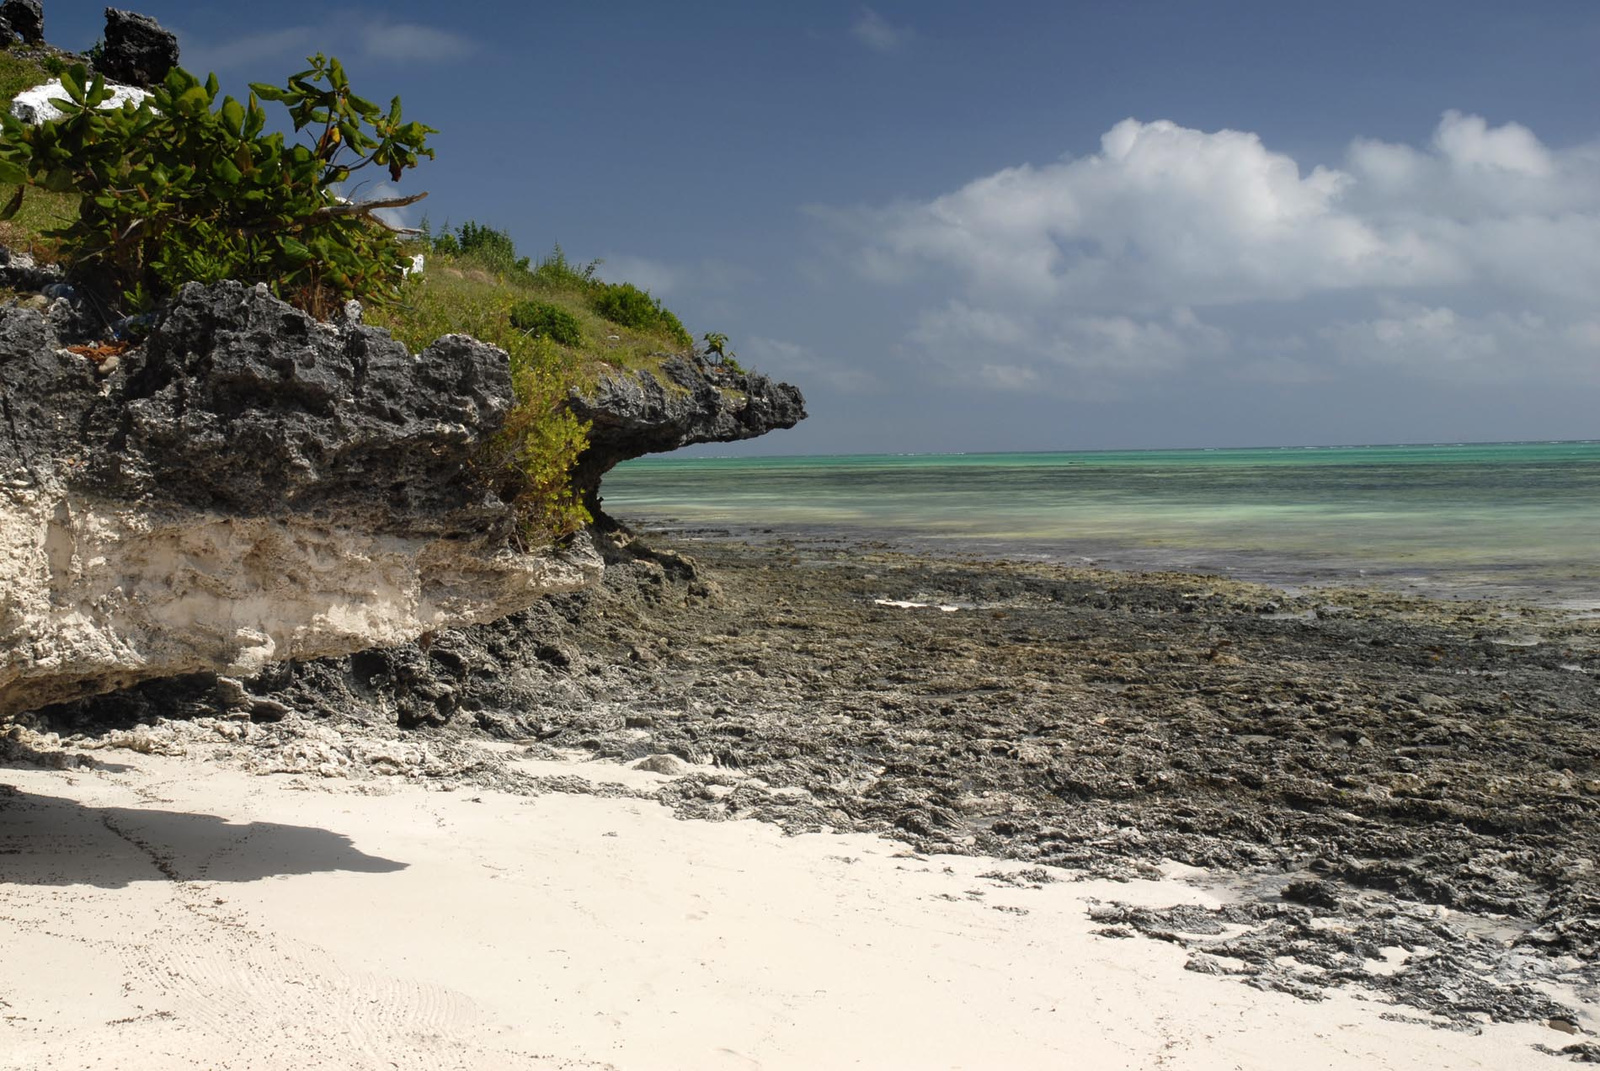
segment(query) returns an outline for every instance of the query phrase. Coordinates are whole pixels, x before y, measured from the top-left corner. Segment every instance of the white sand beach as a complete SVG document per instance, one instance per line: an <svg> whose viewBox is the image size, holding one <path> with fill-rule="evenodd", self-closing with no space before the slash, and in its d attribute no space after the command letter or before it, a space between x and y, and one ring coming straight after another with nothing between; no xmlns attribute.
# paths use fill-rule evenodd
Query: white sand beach
<svg viewBox="0 0 1600 1071"><path fill-rule="evenodd" d="M1479 1034L1433 1027L1367 993L1343 992L1317 1003L1185 969L1186 952L1162 942L1099 936L1086 908L1095 899L1162 905L1215 902L1201 887L1178 880L1136 882L1004 880L1023 866L981 857L918 857L894 841L856 834L784 836L777 827L752 821L687 822L652 801L579 794L524 796L463 786L450 791L393 777L365 781L251 772L198 744L181 756L98 750L99 768L57 769L17 762L0 769L0 1068L443 1068L798 1069L843 1068L1527 1069L1570 1065L1532 1047L1574 1040L1541 1025L1484 1025ZM665 777L598 763L570 763L564 772L642 784Z"/></svg>

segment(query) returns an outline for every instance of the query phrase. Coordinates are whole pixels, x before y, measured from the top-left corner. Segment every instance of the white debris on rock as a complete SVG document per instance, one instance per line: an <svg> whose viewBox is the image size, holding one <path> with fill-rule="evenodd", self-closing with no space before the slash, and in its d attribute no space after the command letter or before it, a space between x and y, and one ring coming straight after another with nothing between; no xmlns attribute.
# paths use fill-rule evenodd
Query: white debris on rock
<svg viewBox="0 0 1600 1071"><path fill-rule="evenodd" d="M880 606L904 609L936 609L940 611L949 613L972 608L958 605L942 604L920 601L880 599L874 599L874 604Z"/></svg>
<svg viewBox="0 0 1600 1071"><path fill-rule="evenodd" d="M26 124L36 126L62 118L64 113L51 102L57 99L67 99L68 95L59 79L22 91L13 99L10 110L11 115ZM150 96L150 92L137 87L108 82L105 87L112 91L112 97L101 105L102 111L118 108L130 100L137 106Z"/></svg>

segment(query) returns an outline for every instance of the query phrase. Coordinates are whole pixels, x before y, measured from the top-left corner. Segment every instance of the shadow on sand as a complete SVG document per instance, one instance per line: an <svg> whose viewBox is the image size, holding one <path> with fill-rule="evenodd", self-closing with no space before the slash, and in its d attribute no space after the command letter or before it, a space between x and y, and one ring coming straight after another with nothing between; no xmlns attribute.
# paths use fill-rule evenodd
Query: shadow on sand
<svg viewBox="0 0 1600 1071"><path fill-rule="evenodd" d="M122 888L139 881L249 882L279 876L332 872L388 873L404 869L408 864L364 854L344 835L323 829L266 822L233 823L217 816L146 808L90 807L66 798L23 792L0 783L0 885L65 886L83 884L106 888Z"/></svg>

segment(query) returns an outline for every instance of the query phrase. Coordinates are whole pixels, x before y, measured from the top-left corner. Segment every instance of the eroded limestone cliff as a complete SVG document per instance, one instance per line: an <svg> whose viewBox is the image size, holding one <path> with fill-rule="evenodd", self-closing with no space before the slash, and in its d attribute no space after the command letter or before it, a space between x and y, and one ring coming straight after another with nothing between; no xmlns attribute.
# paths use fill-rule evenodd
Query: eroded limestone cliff
<svg viewBox="0 0 1600 1071"><path fill-rule="evenodd" d="M556 555L521 553L508 543L515 519L470 464L483 442L499 428L513 401L504 353L464 336L448 336L414 357L384 332L354 323L321 324L255 287L190 285L143 345L102 361L63 347L56 318L27 308L0 309L0 715L162 677L205 671L248 675L277 660L338 654L407 640L427 631L491 620L526 607L545 594L578 588L598 576L600 560L585 539Z"/></svg>
<svg viewBox="0 0 1600 1071"><path fill-rule="evenodd" d="M588 391L573 390L568 405L578 416L591 422L590 445L578 461L573 480L582 489L591 512L597 509L601 477L619 462L648 454L671 451L692 444L743 440L793 426L806 417L803 397L797 388L757 373L736 372L695 357L675 356L662 361L660 376L648 371L609 373Z"/></svg>
<svg viewBox="0 0 1600 1071"><path fill-rule="evenodd" d="M67 309L0 308L0 716L173 678L190 680L179 691L249 708L235 677L253 682L273 667L318 662L321 677L371 677L369 663L428 662L431 637L506 618L550 595L594 583L604 567L588 532L558 551L528 554L516 548L514 515L472 463L513 405L505 353L465 336L447 336L414 357L385 332L352 322L320 323L254 287L189 286L144 343L115 356L63 344L73 321ZM733 441L792 426L806 414L797 388L682 356L662 361L662 372L610 370L568 402L593 428L574 481L597 509L601 476L621 460L698 442ZM449 717L449 693L422 688L400 719L418 723Z"/></svg>

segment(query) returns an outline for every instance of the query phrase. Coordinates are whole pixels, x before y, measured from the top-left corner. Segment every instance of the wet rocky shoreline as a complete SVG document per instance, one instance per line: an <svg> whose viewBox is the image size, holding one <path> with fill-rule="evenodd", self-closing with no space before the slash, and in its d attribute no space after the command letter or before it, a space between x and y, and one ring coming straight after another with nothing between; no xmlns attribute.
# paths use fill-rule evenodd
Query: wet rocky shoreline
<svg viewBox="0 0 1600 1071"><path fill-rule="evenodd" d="M637 539L618 529L600 540L611 565L600 588L555 598L495 625L437 633L417 645L277 668L239 688L196 677L44 711L37 723L67 734L244 704L259 720L289 709L352 732L399 723L419 740L496 737L533 754L581 754L682 772L654 794L689 819L761 818L791 828L885 832L920 852L978 853L1105 877L1181 872L1213 886L1225 906L1160 912L1105 903L1095 912L1108 935L1170 940L1191 950L1190 967L1317 999L1333 986L1355 986L1435 1025L1468 1030L1487 1019L1545 1021L1553 1050L1592 1059L1583 1006L1599 998L1600 890L1594 863L1600 843L1600 623L1558 611L1492 602L1434 602L1355 588L1286 593L1215 577L1121 573L907 554L888 547L774 538L758 547L692 531ZM528 790L584 791L581 785L547 784Z"/></svg>

